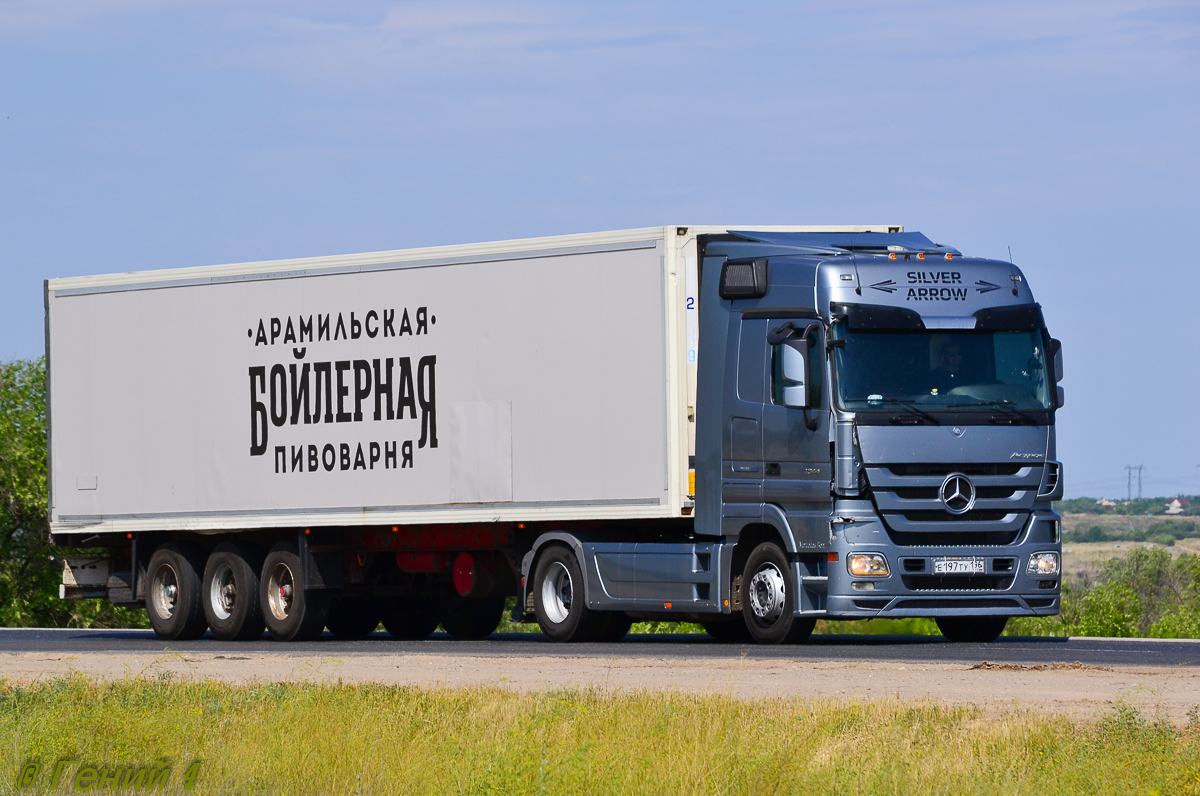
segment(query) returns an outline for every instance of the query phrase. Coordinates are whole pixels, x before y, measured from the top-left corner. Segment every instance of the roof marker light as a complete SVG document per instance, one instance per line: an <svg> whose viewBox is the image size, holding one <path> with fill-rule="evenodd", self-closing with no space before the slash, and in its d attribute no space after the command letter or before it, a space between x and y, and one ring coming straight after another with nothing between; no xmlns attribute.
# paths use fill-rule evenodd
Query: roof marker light
<svg viewBox="0 0 1200 796"><path fill-rule="evenodd" d="M917 256L919 260L921 260L925 259L925 254L922 252L917 254Z"/></svg>
<svg viewBox="0 0 1200 796"><path fill-rule="evenodd" d="M945 255L945 259L948 260L952 260L953 258L953 254L951 253L946 253Z"/></svg>
<svg viewBox="0 0 1200 796"><path fill-rule="evenodd" d="M897 254L893 252L888 255L890 260L896 260L897 258Z"/></svg>

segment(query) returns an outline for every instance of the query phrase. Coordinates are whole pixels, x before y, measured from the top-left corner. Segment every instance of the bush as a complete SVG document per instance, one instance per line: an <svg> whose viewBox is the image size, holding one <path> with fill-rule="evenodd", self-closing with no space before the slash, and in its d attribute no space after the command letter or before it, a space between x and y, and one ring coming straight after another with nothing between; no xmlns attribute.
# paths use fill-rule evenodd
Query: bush
<svg viewBox="0 0 1200 796"><path fill-rule="evenodd" d="M1119 583L1106 583L1091 590L1082 598L1082 616L1076 628L1078 635L1110 637L1132 637L1140 635L1138 624L1142 615L1140 599L1129 587Z"/></svg>
<svg viewBox="0 0 1200 796"><path fill-rule="evenodd" d="M49 543L47 512L45 369L43 360L0 363L0 625L79 627L146 626L145 612L116 608L99 600L65 601L57 599L62 570L61 556Z"/></svg>

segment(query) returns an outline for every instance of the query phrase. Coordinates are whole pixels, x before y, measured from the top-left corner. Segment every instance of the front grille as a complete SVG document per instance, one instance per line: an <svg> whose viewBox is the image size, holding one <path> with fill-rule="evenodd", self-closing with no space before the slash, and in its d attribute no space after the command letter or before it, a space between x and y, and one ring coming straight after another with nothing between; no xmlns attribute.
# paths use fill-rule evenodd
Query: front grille
<svg viewBox="0 0 1200 796"><path fill-rule="evenodd" d="M893 543L900 546L995 546L1010 545L1014 543L1021 531L994 531L984 532L962 531L954 532L930 531L908 532L896 531L889 528L887 532Z"/></svg>
<svg viewBox="0 0 1200 796"><path fill-rule="evenodd" d="M902 499L913 500L939 500L939 487L899 487L889 490ZM1011 498L1016 491L1018 487L996 486L981 486L976 489L977 499L1004 499Z"/></svg>
<svg viewBox="0 0 1200 796"><path fill-rule="evenodd" d="M954 576L925 575L921 576L902 576L903 583L908 589L916 591L973 591L988 590L997 591L1004 590L1010 587L1013 581L1013 575L986 575Z"/></svg>
<svg viewBox="0 0 1200 796"><path fill-rule="evenodd" d="M992 476L996 475L1005 476L1016 475L1024 465L1018 464L999 463L997 464L896 464L888 465L887 469L896 476L944 476L953 473L958 473L970 476Z"/></svg>
<svg viewBox="0 0 1200 796"><path fill-rule="evenodd" d="M898 601L894 608L916 610L955 608L967 609L980 608L1016 608L1020 605L1016 600L1004 598L977 598L955 599L925 598L912 598Z"/></svg>
<svg viewBox="0 0 1200 796"><path fill-rule="evenodd" d="M936 523L969 522L996 522L1004 519L1010 512L1002 510L974 510L958 515L938 510L920 510L899 512L903 517L911 522Z"/></svg>

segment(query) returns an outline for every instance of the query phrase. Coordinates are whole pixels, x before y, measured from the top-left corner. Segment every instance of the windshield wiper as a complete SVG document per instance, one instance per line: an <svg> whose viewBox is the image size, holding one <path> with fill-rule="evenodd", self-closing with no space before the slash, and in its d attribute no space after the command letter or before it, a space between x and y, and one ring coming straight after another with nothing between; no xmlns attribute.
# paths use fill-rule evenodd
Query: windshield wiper
<svg viewBox="0 0 1200 796"><path fill-rule="evenodd" d="M895 405L907 410L913 415L923 419L934 425L940 425L940 421L937 417L922 410L911 402L905 400L893 398L884 398L880 399L868 399L868 403L883 403Z"/></svg>
<svg viewBox="0 0 1200 796"><path fill-rule="evenodd" d="M1008 413L1008 417L1012 419L1019 419L1030 425L1035 425L1039 422L1036 418L1016 408L1013 401L1007 399L1001 400L971 402L948 404L947 407L967 407L971 406L980 407L994 407L1003 412Z"/></svg>

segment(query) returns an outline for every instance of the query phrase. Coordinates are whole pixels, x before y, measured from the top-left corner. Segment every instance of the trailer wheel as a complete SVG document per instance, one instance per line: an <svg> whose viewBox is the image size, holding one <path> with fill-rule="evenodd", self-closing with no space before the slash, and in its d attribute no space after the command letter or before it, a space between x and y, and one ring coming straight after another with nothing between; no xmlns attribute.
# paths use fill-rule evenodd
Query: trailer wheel
<svg viewBox="0 0 1200 796"><path fill-rule="evenodd" d="M380 622L380 609L377 601L369 598L357 596L341 596L332 603L326 626L338 639L356 639L364 637L374 631Z"/></svg>
<svg viewBox="0 0 1200 796"><path fill-rule="evenodd" d="M388 633L398 639L421 639L426 638L435 631L441 621L441 614L438 603L428 599L411 600L403 598L391 598L380 603L381 620Z"/></svg>
<svg viewBox="0 0 1200 796"><path fill-rule="evenodd" d="M716 620L701 623L707 634L717 642L733 644L742 643L750 643L753 639L741 614L734 614L731 619Z"/></svg>
<svg viewBox="0 0 1200 796"><path fill-rule="evenodd" d="M937 617L935 621L943 636L952 642L967 642L986 643L994 641L999 637L1005 628L1008 621L1008 617L979 616L969 617Z"/></svg>
<svg viewBox="0 0 1200 796"><path fill-rule="evenodd" d="M207 627L202 601L202 582L199 573L203 568L203 553L196 547L168 542L157 548L151 557L146 574L147 582L146 608L152 628L159 638L173 640L196 639L203 635Z"/></svg>
<svg viewBox="0 0 1200 796"><path fill-rule="evenodd" d="M202 593L204 613L208 624L216 638L223 640L247 640L261 636L265 627L261 609L259 576L262 566L262 554L255 547L222 541L210 554L205 568Z"/></svg>
<svg viewBox="0 0 1200 796"><path fill-rule="evenodd" d="M621 611L607 611L601 613L601 621L599 630L596 636L596 641L612 643L619 642L628 634L633 622L633 618Z"/></svg>
<svg viewBox="0 0 1200 796"><path fill-rule="evenodd" d="M326 624L330 603L328 592L321 590L304 590L300 577L300 562L296 546L289 542L280 542L271 549L264 562L260 584L260 597L267 628L272 638L278 641L311 640L320 636Z"/></svg>
<svg viewBox="0 0 1200 796"><path fill-rule="evenodd" d="M796 643L808 638L815 626L815 619L794 616L795 597L789 574L790 567L782 548L771 542L763 542L751 552L747 560L742 581L745 591L742 600L746 628L755 642L763 644Z"/></svg>
<svg viewBox="0 0 1200 796"><path fill-rule="evenodd" d="M455 594L445 599L442 606L441 623L443 629L452 637L458 639L482 639L491 635L499 625L503 615L505 601L504 597L465 598Z"/></svg>
<svg viewBox="0 0 1200 796"><path fill-rule="evenodd" d="M593 641L601 629L602 615L587 608L585 600L582 572L574 554L565 547L556 545L549 548L539 557L533 583L535 614L543 633L552 641L573 642Z"/></svg>

